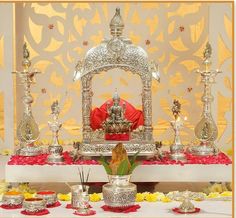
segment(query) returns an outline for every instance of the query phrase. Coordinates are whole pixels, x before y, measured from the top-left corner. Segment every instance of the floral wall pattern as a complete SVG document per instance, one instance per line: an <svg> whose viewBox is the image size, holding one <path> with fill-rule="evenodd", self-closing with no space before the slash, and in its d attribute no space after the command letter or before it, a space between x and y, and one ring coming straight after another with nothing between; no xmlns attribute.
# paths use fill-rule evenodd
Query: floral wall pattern
<svg viewBox="0 0 236 218"><path fill-rule="evenodd" d="M10 147L14 147L14 100L13 96L14 92L14 87L13 78L11 74L13 67L14 62L13 51L13 4L0 4L0 13L6 20L5 22L1 22L0 29L0 148Z"/></svg>
<svg viewBox="0 0 236 218"><path fill-rule="evenodd" d="M143 48L148 52L149 58L154 60L158 63L161 76L161 83L154 81L152 86L153 100L153 118L154 136L156 140L162 140L168 144L173 137L169 122L173 119L170 109L175 98L182 102L182 114L187 120L181 133L183 142L187 144L194 140L193 128L200 118L202 108L200 98L202 94L202 87L199 76L192 71L195 69L201 67L203 50L209 38L212 44L215 67L222 69L223 73L217 79L217 83L214 87L215 101L213 112L220 130L219 143L227 143L226 149L231 146L232 130L232 108L230 107L232 95L232 61L231 56L232 48L232 17L230 3L224 3L224 8L221 12L218 19L224 20L216 27L219 34L224 28L224 34L215 41L215 35L211 29L215 26L211 15L220 5L215 3L76 3L16 3L16 37L19 41L16 46L16 60L17 66L21 66L22 46L24 40L28 43L33 64L32 68L36 68L43 72L36 77L36 85L31 89L34 97L33 109L35 118L40 125L41 135L41 140L50 140L50 132L46 122L50 119L50 106L53 100L58 99L62 107L61 118L64 127L60 135L62 140L67 143L73 140L81 140L81 89L80 81L72 82L74 68L78 59L82 59L90 48L100 43L102 39L110 36L109 29L109 23L118 5L121 9L121 13L125 23L124 35ZM93 100L93 107L100 106L107 98L111 97L116 87L122 97L137 107L141 108L141 83L139 78L131 73L125 74L117 69L96 76L93 86L94 95ZM21 90L17 86L17 121L20 117L22 105L20 100ZM224 49L227 44L227 53L222 58L217 50ZM223 103L230 106L223 108L219 106Z"/></svg>

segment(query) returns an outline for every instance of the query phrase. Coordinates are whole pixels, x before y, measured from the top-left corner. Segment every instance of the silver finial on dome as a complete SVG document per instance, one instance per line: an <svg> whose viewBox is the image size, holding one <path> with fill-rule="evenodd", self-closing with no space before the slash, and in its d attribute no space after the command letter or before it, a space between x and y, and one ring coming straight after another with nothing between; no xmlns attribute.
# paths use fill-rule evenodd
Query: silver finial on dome
<svg viewBox="0 0 236 218"><path fill-rule="evenodd" d="M117 89L115 89L115 92L112 99L115 100L120 100L120 97L117 91Z"/></svg>
<svg viewBox="0 0 236 218"><path fill-rule="evenodd" d="M124 23L122 18L120 14L120 8L116 8L116 12L112 19L110 23L110 31L112 36L117 37L121 36L124 28Z"/></svg>

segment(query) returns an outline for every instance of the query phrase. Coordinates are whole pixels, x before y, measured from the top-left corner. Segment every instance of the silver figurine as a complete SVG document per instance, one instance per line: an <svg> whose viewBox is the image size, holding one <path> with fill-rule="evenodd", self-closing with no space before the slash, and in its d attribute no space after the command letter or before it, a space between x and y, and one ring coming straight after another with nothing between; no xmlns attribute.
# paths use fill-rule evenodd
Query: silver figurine
<svg viewBox="0 0 236 218"><path fill-rule="evenodd" d="M35 121L34 117L33 117L31 105L33 102L33 98L30 92L30 88L31 84L35 82L34 80L34 76L41 72L35 71L31 72L29 69L31 65L30 57L30 53L28 49L27 50L27 45L28 44L24 43L23 48L23 62L22 60L23 71L19 71L13 72L14 74L18 75L21 80L21 85L23 85L24 89L24 95L22 98L24 106L24 110L23 117L19 124L17 128L17 137L20 143L20 148L16 149L16 154L23 156L34 156L38 155L42 153L42 149L38 146L34 145L34 142L38 140L39 136L39 130L38 125Z"/></svg>
<svg viewBox="0 0 236 218"><path fill-rule="evenodd" d="M63 149L63 147L59 144L58 137L58 133L61 127L62 127L62 122L61 124L58 120L58 118L60 111L58 101L55 101L51 106L52 115L53 117L53 121L51 122L49 121L48 123L49 127L52 132L53 137L52 142L48 149L49 154L48 159L47 159L49 163L59 163L64 161L64 159L62 155Z"/></svg>
<svg viewBox="0 0 236 218"><path fill-rule="evenodd" d="M216 124L214 120L213 119L211 111L211 103L213 102L214 98L211 93L211 85L216 82L215 81L215 77L222 71L216 70L212 71L211 69L210 71L211 62L210 57L211 59L212 50L211 46L208 42L204 51L203 56L204 61L203 59L204 70L199 70L199 68L196 72L201 75L201 81L204 85L204 90L203 95L201 99L203 103L203 110L202 114L201 119L198 123L195 128L195 134L196 138L200 141L200 145L189 147L189 151L193 154L198 156L213 155L217 154L218 150L215 145L214 142L217 138L218 134L218 129Z"/></svg>
<svg viewBox="0 0 236 218"><path fill-rule="evenodd" d="M170 158L173 160L182 160L182 161L186 160L184 151L184 147L182 143L181 142L179 131L180 129L183 125L183 123L180 117L181 109L181 105L178 100L174 100L172 110L172 112L174 116L174 120L172 122L171 120L171 125L173 128L175 133L174 140L173 144L170 147Z"/></svg>

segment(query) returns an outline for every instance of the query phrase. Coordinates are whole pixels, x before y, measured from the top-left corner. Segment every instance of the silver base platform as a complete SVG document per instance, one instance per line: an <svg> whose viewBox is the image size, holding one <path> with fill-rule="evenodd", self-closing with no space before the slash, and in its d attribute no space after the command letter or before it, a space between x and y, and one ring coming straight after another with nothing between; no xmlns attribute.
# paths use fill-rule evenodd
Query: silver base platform
<svg viewBox="0 0 236 218"><path fill-rule="evenodd" d="M156 146L154 142L143 142L123 141L105 141L103 142L93 142L89 143L83 142L82 143L79 150L81 155L86 156L100 156L101 154L104 156L111 156L112 152L112 150L119 142L123 143L128 154L128 155L132 155L139 151L139 155L141 156L145 156L154 155L156 152Z"/></svg>
<svg viewBox="0 0 236 218"><path fill-rule="evenodd" d="M204 145L198 145L194 146L190 146L188 149L188 153L189 152L194 155L198 156L202 156L215 155L217 154L216 148L213 148L215 147L208 145L210 146Z"/></svg>
<svg viewBox="0 0 236 218"><path fill-rule="evenodd" d="M35 156L39 155L43 153L43 149L39 146L23 146L25 147L21 147L17 149L15 153L18 155L23 156Z"/></svg>

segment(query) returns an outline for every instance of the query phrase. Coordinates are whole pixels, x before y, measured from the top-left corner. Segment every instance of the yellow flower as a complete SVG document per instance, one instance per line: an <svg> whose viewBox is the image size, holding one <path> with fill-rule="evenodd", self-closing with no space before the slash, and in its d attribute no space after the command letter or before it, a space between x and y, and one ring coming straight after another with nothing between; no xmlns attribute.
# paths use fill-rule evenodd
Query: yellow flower
<svg viewBox="0 0 236 218"><path fill-rule="evenodd" d="M0 180L0 194L1 194L5 193L8 189L8 186L9 184L3 180Z"/></svg>
<svg viewBox="0 0 236 218"><path fill-rule="evenodd" d="M209 198L216 198L220 196L219 192L213 192L209 193L210 194L206 197Z"/></svg>
<svg viewBox="0 0 236 218"><path fill-rule="evenodd" d="M220 194L223 190L222 189L222 184L218 184L216 183L214 184L210 187L209 188L210 192L220 192Z"/></svg>
<svg viewBox="0 0 236 218"><path fill-rule="evenodd" d="M157 200L157 195L155 194L148 193L150 194L147 194L146 198L145 196L146 201L151 202L156 202Z"/></svg>
<svg viewBox="0 0 236 218"><path fill-rule="evenodd" d="M207 195L205 193L201 192L198 193L200 194L202 194L197 197L193 198L193 200L197 201L201 201L205 200L205 199Z"/></svg>
<svg viewBox="0 0 236 218"><path fill-rule="evenodd" d="M171 199L165 196L161 198L161 200L163 203L167 203L173 201Z"/></svg>
<svg viewBox="0 0 236 218"><path fill-rule="evenodd" d="M71 199L71 193L64 194L60 193L59 192L57 196L59 200L64 201L70 201Z"/></svg>
<svg viewBox="0 0 236 218"><path fill-rule="evenodd" d="M6 156L13 154L13 151L10 149L3 149L0 153L1 155Z"/></svg>
<svg viewBox="0 0 236 218"><path fill-rule="evenodd" d="M157 196L157 200L160 201L161 201L162 198L165 197L165 194L161 192L156 192L154 194Z"/></svg>
<svg viewBox="0 0 236 218"><path fill-rule="evenodd" d="M225 191L221 193L220 196L223 197L231 197L232 195L232 191Z"/></svg>
<svg viewBox="0 0 236 218"><path fill-rule="evenodd" d="M233 155L233 151L231 147L230 149L229 149L226 151L227 155L232 156Z"/></svg>
<svg viewBox="0 0 236 218"><path fill-rule="evenodd" d="M25 193L24 194L24 198L26 199L35 197L35 193L31 193L27 192Z"/></svg>
<svg viewBox="0 0 236 218"><path fill-rule="evenodd" d="M90 194L90 201L93 202L97 202L101 200L101 194L93 193L94 194Z"/></svg>
<svg viewBox="0 0 236 218"><path fill-rule="evenodd" d="M145 194L143 193L137 193L136 196L136 202L140 202L144 201L145 197Z"/></svg>

